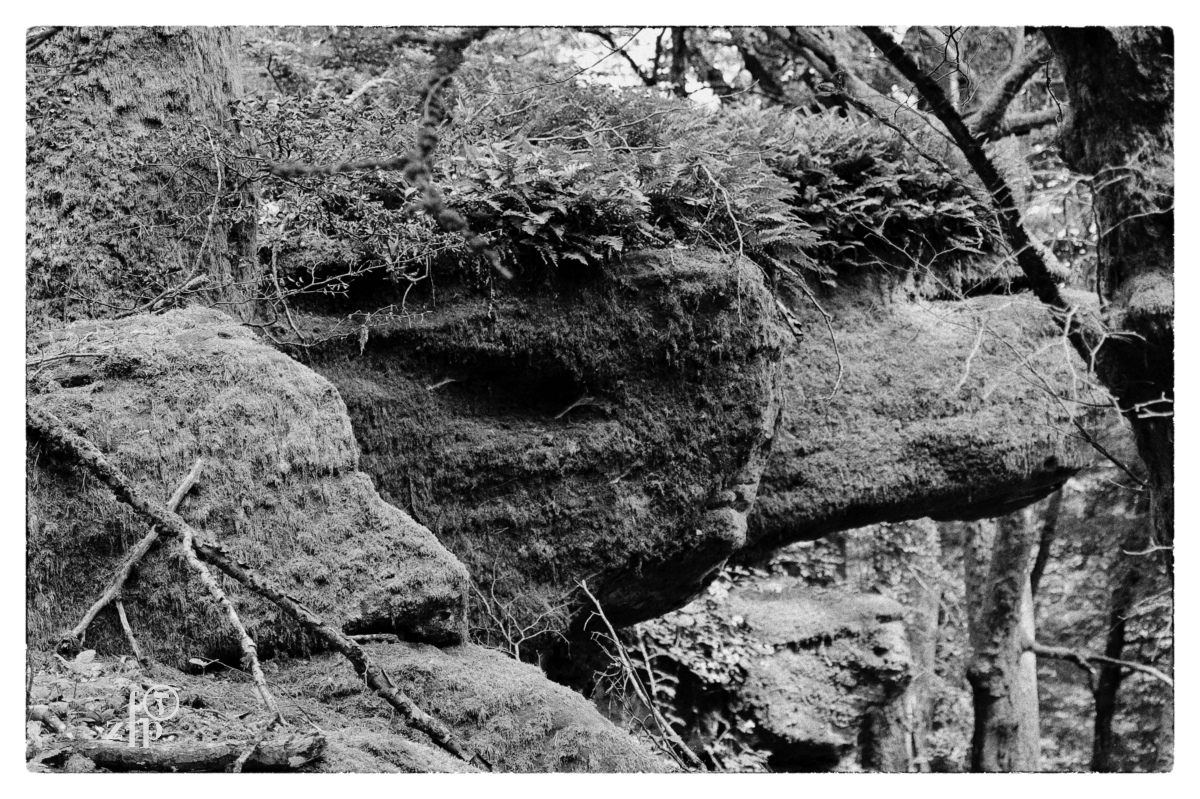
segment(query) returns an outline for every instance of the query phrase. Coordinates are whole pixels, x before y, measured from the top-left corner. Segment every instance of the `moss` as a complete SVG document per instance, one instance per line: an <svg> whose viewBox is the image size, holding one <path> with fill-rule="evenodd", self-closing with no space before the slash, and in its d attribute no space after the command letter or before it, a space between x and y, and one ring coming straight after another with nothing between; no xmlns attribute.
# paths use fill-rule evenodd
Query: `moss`
<svg viewBox="0 0 1200 799"><path fill-rule="evenodd" d="M498 287L490 300L457 286L438 286L437 303L411 304L412 318L372 335L362 353L356 344L332 346L314 355L314 367L336 384L346 399L363 452L363 467L378 479L382 494L426 523L468 566L478 582L503 597L530 593L542 599L530 607L562 605L577 581L586 577L616 624L636 622L687 602L717 566L744 542L744 515L753 497L779 411L778 368L784 337L772 299L756 269L746 261L734 267L713 252L695 250L636 254L601 276L582 281L560 276L542 284ZM583 396L590 400L565 411Z"/></svg>
<svg viewBox="0 0 1200 799"><path fill-rule="evenodd" d="M1091 451L1072 430L1067 407L1086 419L1087 403L1105 400L1082 379L1087 372L1074 354L1054 340L1059 337L1045 309L1030 295L988 296L962 301L889 300L868 288L843 287L834 297L823 299L830 313L845 372L834 394L838 360L822 320L803 297L793 307L809 332L785 358L785 388L790 400L748 531L756 553L872 523L929 517L944 519L1001 515L1045 496L1091 459ZM1066 403L1059 403L1050 392L1061 393Z"/></svg>
<svg viewBox="0 0 1200 799"><path fill-rule="evenodd" d="M428 531L377 497L369 478L357 470L359 454L345 408L335 389L317 374L255 340L253 334L216 311L191 309L115 322L81 323L57 332L44 355L97 352L101 357L48 362L35 380L36 401L96 443L142 490L165 500L199 457L206 463L198 485L179 510L186 520L219 540L320 613L350 629L384 629L418 639L454 642L465 632L466 570ZM33 441L28 448L28 635L31 646L51 646L59 630L72 627L98 595L127 550L147 532L144 523L101 486ZM162 542L135 574L125 594L131 621L141 640L156 656L178 662L195 655L229 657L237 648L220 613L212 608L171 542ZM244 609L243 616L264 653L307 650L311 642L294 625L233 583L225 587ZM103 612L88 632L88 645L103 652L124 652L127 647L110 611Z"/></svg>
<svg viewBox="0 0 1200 799"><path fill-rule="evenodd" d="M213 165L214 148L229 145L239 138L229 117L229 101L238 91L236 30L229 28L72 27L59 32L29 56L27 114L29 121L26 171L28 326L43 330L49 323L97 316L140 306L197 272L209 278L210 297L240 306L254 274L253 190L218 178ZM218 192L222 201L214 221L211 215Z"/></svg>
<svg viewBox="0 0 1200 799"><path fill-rule="evenodd" d="M472 645L444 648L415 644L368 646L371 656L384 668L400 690L415 698L425 711L447 724L473 748L483 754L498 772L659 772L670 767L633 738L604 719L592 705L575 692L550 682L539 670L492 650ZM348 667L336 668L331 655L324 655L288 668L286 683L302 695L320 699L329 711L358 716L360 704L379 703L366 695ZM372 735L374 744L360 738L356 746L378 746L378 736Z"/></svg>

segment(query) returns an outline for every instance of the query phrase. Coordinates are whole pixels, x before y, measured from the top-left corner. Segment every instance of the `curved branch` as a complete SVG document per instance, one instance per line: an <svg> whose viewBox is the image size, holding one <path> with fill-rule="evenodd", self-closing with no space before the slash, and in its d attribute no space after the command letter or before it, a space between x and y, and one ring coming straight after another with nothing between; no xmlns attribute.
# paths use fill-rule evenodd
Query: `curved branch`
<svg viewBox="0 0 1200 799"><path fill-rule="evenodd" d="M613 52L619 52L645 86L652 87L657 84L656 70L647 73L626 50L623 45L619 45L610 32L600 28L584 27L580 31L600 38Z"/></svg>
<svg viewBox="0 0 1200 799"><path fill-rule="evenodd" d="M1016 114L1006 117L993 131L990 138L995 139L1011 136L1023 135L1041 127L1060 122L1062 118L1062 112L1057 108L1047 108L1041 110Z"/></svg>

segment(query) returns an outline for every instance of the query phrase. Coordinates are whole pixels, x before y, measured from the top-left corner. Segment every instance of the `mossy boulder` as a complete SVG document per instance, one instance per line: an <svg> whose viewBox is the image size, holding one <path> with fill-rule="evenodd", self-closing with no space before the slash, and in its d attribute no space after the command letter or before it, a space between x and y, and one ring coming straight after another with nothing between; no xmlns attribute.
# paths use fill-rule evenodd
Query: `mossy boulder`
<svg viewBox="0 0 1200 799"><path fill-rule="evenodd" d="M387 631L415 640L457 644L464 636L468 583L465 568L428 530L380 498L359 465L359 452L342 399L326 379L257 340L255 334L217 311L196 308L117 321L77 323L36 340L29 398L94 442L139 488L165 502L198 458L204 459L203 474L178 511L190 524L212 536L313 609L350 632ZM98 597L125 554L149 530L144 522L86 473L32 439L27 449L28 523L27 601L28 645L49 648ZM152 655L178 663L193 656L238 658L228 623L187 568L175 542L163 540L138 568L123 594L133 628ZM264 654L305 651L312 642L279 611L227 580L226 587ZM87 646L105 652L129 651L112 609L102 612L87 633Z"/></svg>
<svg viewBox="0 0 1200 799"><path fill-rule="evenodd" d="M646 744L608 722L583 696L548 680L540 670L494 650L472 645L440 648L425 644L369 644L367 650L401 691L416 699L423 709L451 727L467 745L484 756L495 771L536 773L553 772L662 772L673 767ZM427 752L431 742L394 721L390 722L381 701L363 689L362 682L337 655L325 654L303 662L285 663L277 677L292 695L319 701L345 728L331 738L331 750L352 761L368 754L407 771L415 748L429 758L434 770L446 770L442 751ZM348 763L344 765L355 770L390 770ZM345 771L334 759L321 768ZM361 718L363 726L357 729L346 722ZM403 745L402 753L387 754ZM462 765L451 760L456 770Z"/></svg>
<svg viewBox="0 0 1200 799"><path fill-rule="evenodd" d="M866 525L928 517L941 520L986 518L1005 514L1043 498L1092 460L1092 450L1072 426L1071 415L1086 421L1089 406L1106 401L1086 383L1086 368L1071 350L1043 305L1029 294L983 296L951 302L905 295L902 286L842 285L819 300L831 317L832 337L820 313L805 296L791 303L805 333L784 358L786 409L750 524L750 548L761 554L784 545Z"/></svg>
<svg viewBox="0 0 1200 799"><path fill-rule="evenodd" d="M480 612L535 632L561 631L578 608L577 583L585 579L615 625L631 624L682 605L702 589L718 567L745 543L746 521L781 410L780 360L788 333L758 267L704 250L669 250L630 255L605 270L582 274L565 268L545 279L494 286L492 295L443 278L434 296L410 297L405 318L385 326L374 321L368 338L314 348L312 366L332 381L346 400L363 453L363 467L377 479L382 495L427 525L469 568L477 584Z"/></svg>
<svg viewBox="0 0 1200 799"><path fill-rule="evenodd" d="M894 601L878 595L860 595L815 591L801 584L760 586L765 590L732 590L725 609L745 626L754 640L775 651L756 660L730 700L730 711L753 722L755 748L768 753L768 766L775 771L857 770L863 765L860 742L871 737L869 727L874 712L899 699L913 678L912 661L903 621L904 609Z"/></svg>
<svg viewBox="0 0 1200 799"><path fill-rule="evenodd" d="M903 735L887 724L916 674L905 621L906 609L887 596L814 588L798 578L743 570L735 582L717 581L702 598L644 628L641 644L654 660L657 683L670 689L659 693L673 717L684 721L692 748L725 769L763 771L851 771L881 768L880 753ZM614 716L642 715L636 705Z"/></svg>
<svg viewBox="0 0 1200 799"><path fill-rule="evenodd" d="M468 644L441 649L426 644L366 644L370 657L389 672L396 687L449 726L472 750L484 754L495 772L654 772L672 770L672 765L643 742L609 723L583 697L549 681L538 670L495 651ZM428 736L407 726L387 703L372 693L340 654L322 653L302 660L282 656L262 663L287 726L278 733L318 734L324 739L314 760L289 766L304 772L474 772L479 770L437 746ZM47 653L33 653L33 698L54 703L77 735L103 734L113 723L94 720L106 709L115 710L118 721L128 702L128 683L174 685L181 699L180 713L162 724L167 741L249 739L268 716L247 676L234 670L215 669L203 674L184 672L160 663L143 668L131 659L97 657L85 666L60 662ZM36 737L35 749L53 749L56 742L48 735Z"/></svg>

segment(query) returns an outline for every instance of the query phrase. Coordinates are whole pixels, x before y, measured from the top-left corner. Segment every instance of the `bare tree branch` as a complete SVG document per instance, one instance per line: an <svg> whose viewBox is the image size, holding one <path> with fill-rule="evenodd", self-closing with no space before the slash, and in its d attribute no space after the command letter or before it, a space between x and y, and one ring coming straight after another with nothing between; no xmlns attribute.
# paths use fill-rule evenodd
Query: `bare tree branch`
<svg viewBox="0 0 1200 799"><path fill-rule="evenodd" d="M339 630L328 624L308 608L228 553L219 543L211 542L202 537L182 518L145 495L87 439L71 431L53 414L30 402L26 410L26 425L45 445L68 455L76 464L85 468L112 491L118 500L127 504L165 532L181 540L191 537L197 555L255 592L274 603L322 641L345 656L372 690L391 705L408 725L427 734L436 744L463 760L490 770L490 764L480 755L474 752L446 725L426 713L405 694L397 690L386 673L372 661L365 650Z"/></svg>
<svg viewBox="0 0 1200 799"><path fill-rule="evenodd" d="M982 102L979 108L967 119L967 123L974 135L982 139L998 138L1001 134L1001 130L1007 109L1025 84L1051 57L1051 51L1048 43L1043 39L1005 72Z"/></svg>
<svg viewBox="0 0 1200 799"><path fill-rule="evenodd" d="M1035 641L1028 644L1026 648L1040 657L1045 657L1066 660L1075 663L1084 669L1090 672L1089 663L1105 663L1120 666L1149 675L1173 688L1175 683L1172 678L1161 671L1153 667L1129 661L1112 658L1084 651L1061 647L1048 646Z"/></svg>
<svg viewBox="0 0 1200 799"><path fill-rule="evenodd" d="M707 771L703 762L686 744L657 708L655 700L647 691L637 676L633 666L618 637L616 631L604 613L599 601L587 586L585 580L579 583L580 588L596 608L595 615L603 622L616 649L616 655L627 674L639 698L649 709L660 732L673 746L668 750L676 753L693 769L700 771Z"/></svg>
<svg viewBox="0 0 1200 799"><path fill-rule="evenodd" d="M601 28L584 27L581 31L598 37L614 52L619 52L645 86L652 87L657 84L657 76L654 71L646 72L626 50L624 46L618 44L610 32Z"/></svg>
<svg viewBox="0 0 1200 799"><path fill-rule="evenodd" d="M1011 188L986 153L980 140L974 136L961 116L954 110L937 82L923 72L904 49L883 29L873 26L862 26L863 32L929 103L933 112L945 127L991 196L996 207L1004 235L1035 294L1043 303L1064 313L1055 315L1075 349L1088 362L1095 349L1094 344L1102 338L1100 330L1086 327L1081 314L1072 312L1072 306L1063 296L1056 276L1041 248L1035 244L1024 225L1021 212Z"/></svg>
<svg viewBox="0 0 1200 799"><path fill-rule="evenodd" d="M1047 108L1041 110L1016 114L1006 117L1001 121L992 134L990 138L1002 138L1008 136L1017 136L1026 134L1038 128L1060 122L1063 116L1061 110L1056 108Z"/></svg>
<svg viewBox="0 0 1200 799"><path fill-rule="evenodd" d="M762 93L775 102L782 104L787 103L784 91L771 70L767 69L760 59L750 48L749 42L744 39L741 29L730 29L734 44L742 58L743 64Z"/></svg>
<svg viewBox="0 0 1200 799"><path fill-rule="evenodd" d="M26 39L26 53L29 54L58 33L63 30L63 26L51 26L43 30L29 35Z"/></svg>
<svg viewBox="0 0 1200 799"><path fill-rule="evenodd" d="M77 625L67 634L78 644L82 644L83 636L92 621L100 611L110 603L120 598L123 589L133 569L150 550L159 537L158 527L152 527L149 531L129 553L110 581L102 595L89 609ZM188 492L196 485L203 468L203 460L198 458L193 466L169 499L166 509L175 512ZM142 657L135 651L139 661L145 663Z"/></svg>

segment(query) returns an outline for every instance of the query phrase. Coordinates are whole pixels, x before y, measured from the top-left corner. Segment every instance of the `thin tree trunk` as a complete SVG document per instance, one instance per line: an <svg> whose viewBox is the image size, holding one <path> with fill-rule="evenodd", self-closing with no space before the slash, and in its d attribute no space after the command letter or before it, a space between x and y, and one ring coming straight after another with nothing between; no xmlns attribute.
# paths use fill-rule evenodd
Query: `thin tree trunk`
<svg viewBox="0 0 1200 799"><path fill-rule="evenodd" d="M969 633L972 651L967 674L972 687L975 717L971 757L971 771L985 772L1038 771L1040 746L1036 678L1036 657L1025 649L1025 642L1033 640L1033 615L1028 573L1035 534L1026 510L997 520L969 523L964 551Z"/></svg>
<svg viewBox="0 0 1200 799"><path fill-rule="evenodd" d="M1031 593L1036 597L1042 576L1049 561L1053 544L1057 534L1058 521L1063 503L1063 489L1059 488L1047 501L1041 528L1036 557L1030 575L1030 583Z"/></svg>
<svg viewBox="0 0 1200 799"><path fill-rule="evenodd" d="M1095 707L1093 750L1090 769L1099 772L1111 772L1115 770L1114 753L1116 741L1113 729L1113 722L1117 708L1117 695L1123 680L1123 667L1117 664L1101 663L1094 693ZM1108 619L1109 623L1104 652L1105 657L1122 660L1125 646L1125 619L1132 605L1138 576L1136 568L1126 568L1111 597Z"/></svg>
<svg viewBox="0 0 1200 799"><path fill-rule="evenodd" d="M686 76L688 57L688 50L686 40L686 27L675 26L671 28L671 62L669 76L669 80L675 95L682 98L687 98L686 81Z"/></svg>

